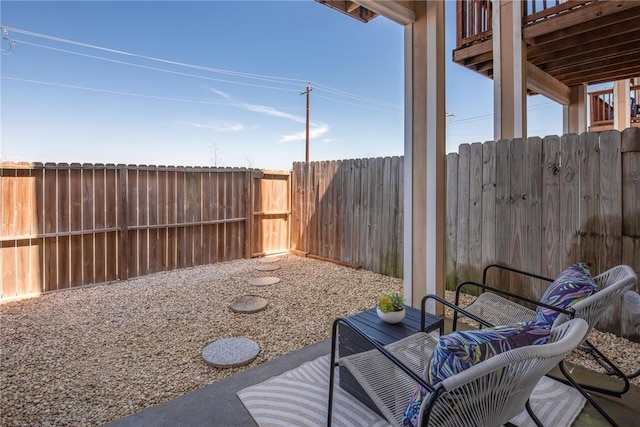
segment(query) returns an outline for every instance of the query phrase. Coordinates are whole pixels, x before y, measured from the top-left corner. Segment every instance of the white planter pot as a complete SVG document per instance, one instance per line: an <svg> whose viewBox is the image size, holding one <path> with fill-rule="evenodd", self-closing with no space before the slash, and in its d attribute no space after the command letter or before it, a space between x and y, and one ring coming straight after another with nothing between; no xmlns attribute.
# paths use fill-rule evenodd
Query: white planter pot
<svg viewBox="0 0 640 427"><path fill-rule="evenodd" d="M405 316L405 308L400 311L390 312L383 312L377 307L377 313L380 319L387 323L394 324L401 322Z"/></svg>

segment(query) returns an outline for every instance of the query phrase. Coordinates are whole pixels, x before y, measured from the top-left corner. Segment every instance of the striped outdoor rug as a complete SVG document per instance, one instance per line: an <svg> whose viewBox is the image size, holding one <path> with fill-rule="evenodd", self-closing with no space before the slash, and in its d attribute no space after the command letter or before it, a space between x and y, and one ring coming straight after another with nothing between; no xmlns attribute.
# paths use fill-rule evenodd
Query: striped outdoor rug
<svg viewBox="0 0 640 427"><path fill-rule="evenodd" d="M237 393L246 408L260 427L284 427L319 426L326 425L329 363L329 355L325 355L257 385L250 386ZM534 411L545 425L559 427L570 426L585 405L585 399L576 390L558 382L544 377L532 393L531 404ZM333 425L337 427L371 426L376 427L388 426L387 422L336 385L334 398ZM525 411L511 422L521 427L536 426Z"/></svg>

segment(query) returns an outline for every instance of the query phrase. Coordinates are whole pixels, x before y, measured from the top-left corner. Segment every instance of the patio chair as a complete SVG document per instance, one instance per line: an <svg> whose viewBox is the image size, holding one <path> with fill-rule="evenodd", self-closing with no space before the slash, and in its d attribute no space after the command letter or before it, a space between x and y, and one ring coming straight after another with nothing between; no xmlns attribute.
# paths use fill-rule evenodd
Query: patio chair
<svg viewBox="0 0 640 427"><path fill-rule="evenodd" d="M629 266L621 265L612 268L593 278L598 290L592 294L563 307L531 299L486 285L487 273L492 269L498 269L554 283L553 279L498 264L491 264L484 269L482 283L467 281L462 282L456 287L455 305L459 306L461 290L470 287L479 288L482 293L469 306L464 307L465 311L474 315L493 325L499 325L521 321L532 321L539 318L537 312L542 308L559 313L553 322L554 328L572 318L582 318L589 324L589 333L610 306L628 291L635 288L637 281L637 275ZM620 397L629 390L629 377L625 374L591 342L586 337L580 347L606 367L609 372L622 379L623 385L618 389L607 389L587 384L581 384L583 394L589 401L610 423L615 424L609 416L584 390L593 391L612 396ZM566 383L571 382L570 375L562 361L558 366L566 379L557 379ZM453 324L456 329L459 313L454 312ZM539 307L538 311L526 307L524 303Z"/></svg>
<svg viewBox="0 0 640 427"><path fill-rule="evenodd" d="M528 399L539 380L583 341L589 326L583 319L572 319L554 328L549 328L549 342L544 344L522 346L505 351L465 369L433 385L420 376L438 345L438 340L422 331L383 347L374 341L343 317L334 321L333 332L327 425L331 426L334 383L336 366L340 366L349 370L389 423L401 426L407 406L411 403L417 384L427 390L419 410L418 425L444 427L481 427L509 425L509 421L526 409L538 427L543 425L531 410ZM358 334L372 346L371 350L336 359L337 325L344 325ZM453 308L453 304L429 294L426 298L433 298ZM470 313L464 313L477 321L484 322Z"/></svg>

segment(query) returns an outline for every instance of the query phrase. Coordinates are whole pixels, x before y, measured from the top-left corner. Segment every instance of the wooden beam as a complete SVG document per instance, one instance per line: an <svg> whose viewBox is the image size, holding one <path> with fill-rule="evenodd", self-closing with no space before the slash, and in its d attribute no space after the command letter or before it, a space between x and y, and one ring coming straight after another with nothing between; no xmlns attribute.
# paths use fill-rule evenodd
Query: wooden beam
<svg viewBox="0 0 640 427"><path fill-rule="evenodd" d="M581 23L573 26L536 37L529 37L527 32L531 27L525 27L523 30L523 39L531 46L538 46L550 43L561 42L570 37L595 32L605 32L604 29L610 26L633 25L637 28L637 19L640 18L640 7L594 20Z"/></svg>
<svg viewBox="0 0 640 427"><path fill-rule="evenodd" d="M607 27L598 31L567 37L550 44L537 45L528 49L528 56L532 59L538 56L561 50L574 49L577 47L594 46L600 47L604 45L613 45L617 42L619 44L631 40L639 40L638 31L638 22L632 21L619 24L621 25Z"/></svg>
<svg viewBox="0 0 640 427"><path fill-rule="evenodd" d="M454 62L459 63L468 58L474 57L474 56L489 52L492 52L493 47L491 39L478 43L476 43L468 47L454 50L452 56Z"/></svg>
<svg viewBox="0 0 640 427"><path fill-rule="evenodd" d="M375 13L385 17L393 21L402 25L407 25L415 22L415 12L405 6L398 1L382 0L355 0L354 2L359 4L363 7Z"/></svg>
<svg viewBox="0 0 640 427"><path fill-rule="evenodd" d="M545 96L563 105L570 105L570 89L569 87L529 62L526 65L527 85L527 89Z"/></svg>
<svg viewBox="0 0 640 427"><path fill-rule="evenodd" d="M615 36L605 40L600 40L593 43L585 43L574 46L563 47L562 49L547 53L542 54L534 57L530 56L527 58L532 62L539 66L545 63L551 62L555 60L573 57L583 57L588 54L591 57L597 57L596 52L605 52L608 50L623 47L620 53L625 53L627 49L633 49L638 42L637 36L631 39L626 35Z"/></svg>
<svg viewBox="0 0 640 427"><path fill-rule="evenodd" d="M360 5L356 3L352 2L350 2L346 8L346 11L351 14L354 11L358 8L360 7Z"/></svg>
<svg viewBox="0 0 640 427"><path fill-rule="evenodd" d="M638 1L631 1L620 0L616 1L600 1L585 6L580 10L576 10L553 17L537 23L531 24L523 28L523 38L526 40L559 30L581 24L581 23L593 20L639 6Z"/></svg>

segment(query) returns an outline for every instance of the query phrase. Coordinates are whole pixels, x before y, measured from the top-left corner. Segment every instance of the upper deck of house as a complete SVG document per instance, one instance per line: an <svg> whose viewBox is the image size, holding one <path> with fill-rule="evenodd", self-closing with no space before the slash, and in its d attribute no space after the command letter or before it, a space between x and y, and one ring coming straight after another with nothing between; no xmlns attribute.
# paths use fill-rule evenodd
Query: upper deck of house
<svg viewBox="0 0 640 427"><path fill-rule="evenodd" d="M527 89L529 94L542 93L546 95L566 91L568 86L587 85L630 79L640 80L640 0L522 0L522 37L526 58ZM493 33L493 5L491 0L458 0L456 6L456 46L452 54L453 62L490 78L494 76ZM589 96L591 126L594 131L612 128L613 90ZM355 1L316 0L364 22L368 22L379 15ZM639 80L631 84L629 96L637 110L629 109L631 126L640 126L640 116L637 112Z"/></svg>

